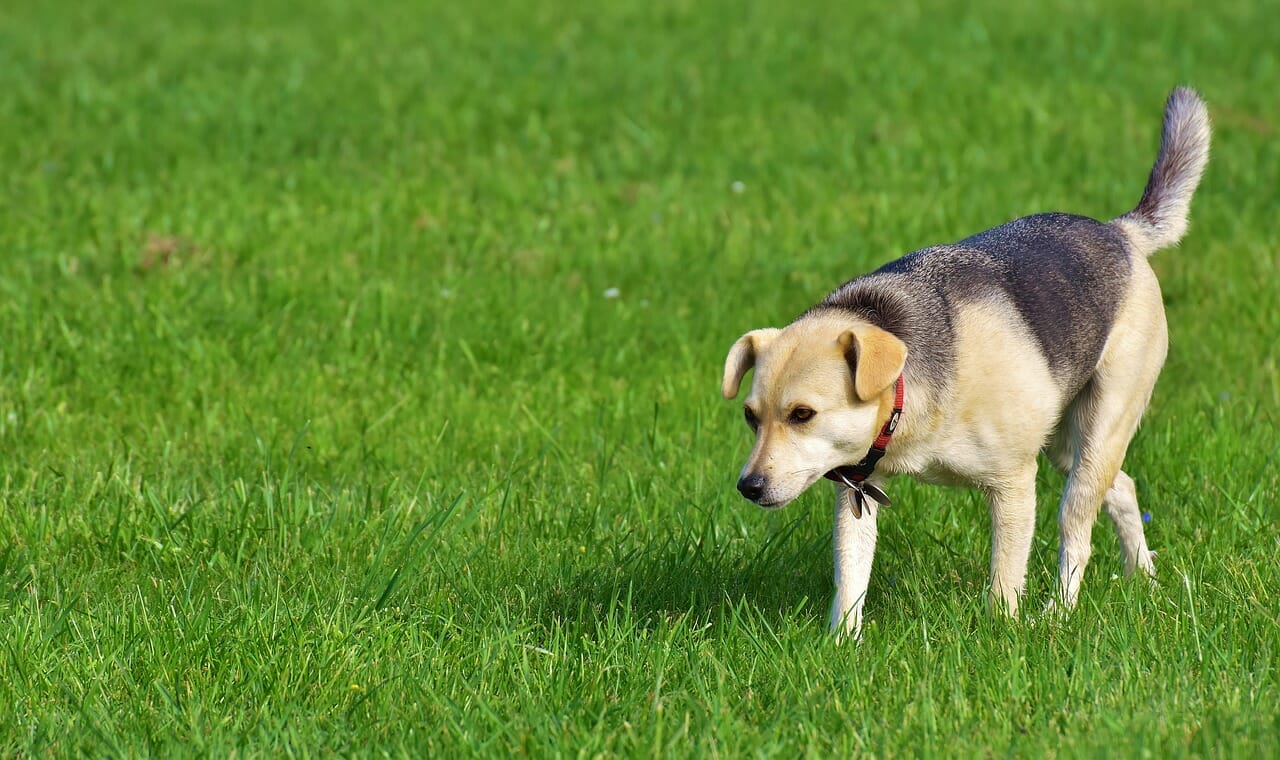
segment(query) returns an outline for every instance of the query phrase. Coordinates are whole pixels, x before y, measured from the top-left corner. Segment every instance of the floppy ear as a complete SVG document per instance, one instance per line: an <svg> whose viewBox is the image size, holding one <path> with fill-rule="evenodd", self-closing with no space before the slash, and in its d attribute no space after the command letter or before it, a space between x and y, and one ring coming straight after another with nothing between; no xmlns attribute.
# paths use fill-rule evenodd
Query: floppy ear
<svg viewBox="0 0 1280 760"><path fill-rule="evenodd" d="M781 330L774 328L766 328L751 331L740 337L733 345L726 358L722 383L722 393L726 399L732 399L737 395L742 379L748 370L754 367L757 356Z"/></svg>
<svg viewBox="0 0 1280 760"><path fill-rule="evenodd" d="M845 331L837 340L853 375L855 393L861 401L870 401L895 382L903 370L908 351L904 343L892 334L875 326L868 325Z"/></svg>

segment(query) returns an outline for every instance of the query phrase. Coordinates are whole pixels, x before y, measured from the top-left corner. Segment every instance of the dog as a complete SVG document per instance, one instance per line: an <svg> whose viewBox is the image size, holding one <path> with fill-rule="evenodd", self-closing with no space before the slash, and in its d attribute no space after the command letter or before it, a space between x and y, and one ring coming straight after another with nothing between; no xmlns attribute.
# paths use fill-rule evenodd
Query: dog
<svg viewBox="0 0 1280 760"><path fill-rule="evenodd" d="M743 412L756 440L736 486L744 497L766 509L782 508L823 477L835 481L834 563L835 591L829 625L838 638L862 636L863 609L876 544L878 509L891 503L884 489L887 476L910 475L922 482L977 488L989 503L992 526L989 602L996 609L1017 616L1034 532L1036 477L1039 453L1068 477L1059 508L1060 547L1057 594L1048 607L1073 608L1091 552L1091 532L1101 505L1118 533L1126 573L1156 574L1132 479L1121 467L1167 354L1167 325L1159 285L1147 257L1177 242L1186 234L1190 202L1208 159L1211 121L1198 93L1180 86L1167 99L1159 153L1137 208L1109 222L1059 212L1023 217L952 244L920 249L842 285L785 327L751 330L735 341L725 361L721 393L732 400L748 370L754 371Z"/></svg>

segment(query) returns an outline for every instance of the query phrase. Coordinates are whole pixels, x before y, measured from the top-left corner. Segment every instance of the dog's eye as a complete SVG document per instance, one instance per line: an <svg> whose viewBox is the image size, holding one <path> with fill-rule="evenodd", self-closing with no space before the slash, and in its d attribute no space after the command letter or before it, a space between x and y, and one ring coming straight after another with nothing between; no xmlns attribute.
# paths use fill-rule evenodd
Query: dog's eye
<svg viewBox="0 0 1280 760"><path fill-rule="evenodd" d="M789 421L793 423L803 423L812 419L816 414L814 410L806 407L797 407L789 414Z"/></svg>
<svg viewBox="0 0 1280 760"><path fill-rule="evenodd" d="M753 430L758 429L759 421L756 415L750 407L744 407L744 417L749 427Z"/></svg>

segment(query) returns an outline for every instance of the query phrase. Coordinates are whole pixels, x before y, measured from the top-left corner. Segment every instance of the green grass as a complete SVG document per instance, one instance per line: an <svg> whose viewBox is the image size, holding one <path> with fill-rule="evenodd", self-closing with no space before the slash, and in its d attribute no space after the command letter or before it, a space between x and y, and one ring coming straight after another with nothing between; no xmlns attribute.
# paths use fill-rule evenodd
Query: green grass
<svg viewBox="0 0 1280 760"><path fill-rule="evenodd" d="M847 3L784 10L781 3L374 3L15 1L0 10L0 755L269 754L955 756L1275 756L1280 753L1280 404L1277 191L1280 187L1280 51L1275 42L1276 2L1056 2L1007 8L906 1L878 11ZM1078 614L1059 624L1007 623L986 614L987 511L975 494L898 483L882 531L862 645L838 647L824 634L831 575L829 493L817 488L781 514L752 509L731 488L749 444L738 407L717 397L723 352L746 329L784 323L841 281L919 246L957 239L1024 213L1061 209L1110 219L1135 205L1155 152L1162 99L1180 81L1202 90L1217 121L1213 156L1183 246L1157 255L1172 332L1171 356L1130 456L1163 584L1153 590L1121 580L1114 538L1101 526ZM1058 476L1043 475L1029 608L1052 593Z"/></svg>

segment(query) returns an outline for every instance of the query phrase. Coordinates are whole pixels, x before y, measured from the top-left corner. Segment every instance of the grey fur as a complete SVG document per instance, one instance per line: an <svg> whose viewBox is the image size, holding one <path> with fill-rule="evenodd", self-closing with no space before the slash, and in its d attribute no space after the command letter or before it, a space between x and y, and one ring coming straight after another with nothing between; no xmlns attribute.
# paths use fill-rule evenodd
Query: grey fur
<svg viewBox="0 0 1280 760"><path fill-rule="evenodd" d="M1002 288L1032 331L1056 379L1071 396L1080 389L1092 374L1111 328L1122 296L1127 290L1131 264L1125 238L1118 230L1089 218L1055 213L1022 218L969 238L958 244L990 255L990 269L956 272L954 287L988 288L988 278Z"/></svg>
<svg viewBox="0 0 1280 760"><path fill-rule="evenodd" d="M1185 87L1179 87L1171 93L1166 103L1160 148L1143 195L1137 207L1115 221L1130 222L1139 239L1135 241L1146 255L1176 243L1183 237L1188 227L1189 205L1208 160L1211 134L1210 120L1205 103L1195 91Z"/></svg>
<svg viewBox="0 0 1280 760"><path fill-rule="evenodd" d="M1210 128L1206 104L1193 90L1180 86L1167 99L1159 154L1138 207L1110 224L1071 214L1049 213L1023 217L952 244L918 250L842 285L806 314L835 308L850 312L898 336L909 348L907 373L925 381L924 387L937 392L927 402L930 406L943 400L954 368L955 339L952 316L956 302L995 298L1011 302L1032 334L1057 381L1070 397L1078 392L1093 373L1127 285L1134 254L1144 255L1177 242L1186 231L1189 204L1208 159Z"/></svg>
<svg viewBox="0 0 1280 760"><path fill-rule="evenodd" d="M909 347L908 370L943 395L954 370L954 335L952 319L956 303L998 298L1012 304L1032 334L1060 385L1072 396L1084 385L1098 361L1131 267L1123 235L1114 228L1089 218L1053 213L1021 218L953 244L919 250L889 263L872 274L846 282L810 311L835 308L851 312L894 334Z"/></svg>
<svg viewBox="0 0 1280 760"><path fill-rule="evenodd" d="M927 415L946 397L954 372L956 348L950 294L933 283L904 274L879 271L847 282L798 319L823 311L838 310L851 313L898 337L909 349L904 371L908 385L915 391L922 407L920 411Z"/></svg>

